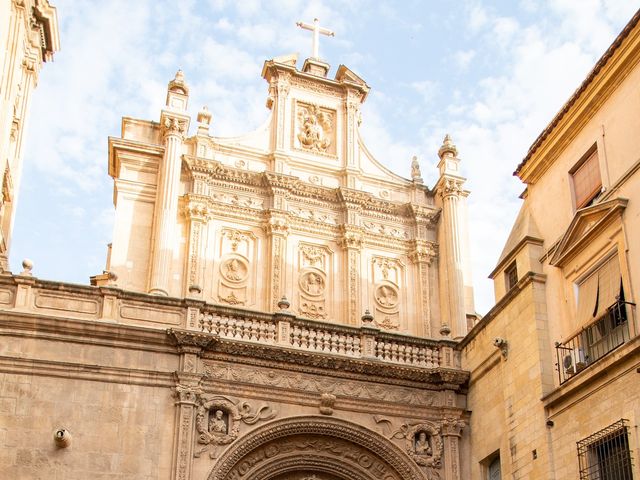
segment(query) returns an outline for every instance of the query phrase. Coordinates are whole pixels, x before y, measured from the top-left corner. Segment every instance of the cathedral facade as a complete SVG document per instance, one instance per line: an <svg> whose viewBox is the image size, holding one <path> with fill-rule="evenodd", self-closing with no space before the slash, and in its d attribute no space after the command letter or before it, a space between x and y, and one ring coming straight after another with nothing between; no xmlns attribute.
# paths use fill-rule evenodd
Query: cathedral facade
<svg viewBox="0 0 640 480"><path fill-rule="evenodd" d="M516 169L526 188L523 207L494 272L497 305L482 319L475 315L469 263L465 183L456 146L447 134L437 154L439 177L434 186L425 185L416 158L406 179L377 163L359 136L360 108L370 90L365 81L343 64L328 78L329 66L315 55L301 62L294 56L278 57L263 63L268 121L255 131L236 138L214 137L216 112L203 107L194 121L187 112L190 92L186 75L180 71L168 83L165 101L154 120L123 118L120 138L109 138L108 171L114 181L115 228L104 271L84 286L38 279L26 260L20 273L0 274L0 442L0 475L4 478L94 478L206 480L443 480L518 478L638 479L640 395L637 379L640 358L635 303L638 272L638 160L640 28L637 14ZM42 18L43 38L56 39L55 10L46 3L11 1L11 13ZM58 42L49 39L42 51L52 53ZM326 34L317 24L302 27ZM3 114L2 129L13 118Z"/></svg>

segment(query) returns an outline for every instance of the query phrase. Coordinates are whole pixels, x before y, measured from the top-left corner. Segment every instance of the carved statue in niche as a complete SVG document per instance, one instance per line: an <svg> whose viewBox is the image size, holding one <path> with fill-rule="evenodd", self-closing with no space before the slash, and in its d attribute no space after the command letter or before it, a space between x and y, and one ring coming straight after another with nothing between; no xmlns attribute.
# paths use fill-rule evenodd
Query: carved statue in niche
<svg viewBox="0 0 640 480"><path fill-rule="evenodd" d="M417 433L417 437L415 441L415 453L419 455L426 455L431 456L433 451L431 445L431 439L425 431L421 431Z"/></svg>
<svg viewBox="0 0 640 480"><path fill-rule="evenodd" d="M209 413L209 422L208 427L209 433L215 436L226 435L228 432L228 427L227 422L224 418L225 415L223 411L218 409L212 414L211 410Z"/></svg>
<svg viewBox="0 0 640 480"><path fill-rule="evenodd" d="M241 423L252 425L261 420L269 420L275 417L277 412L272 410L269 405L264 404L255 409L248 403L235 401L228 397L216 395L200 397L196 415L197 442L204 446L195 452L193 456L198 457L212 446L230 444L238 437ZM215 449L209 453L211 458L215 458Z"/></svg>
<svg viewBox="0 0 640 480"><path fill-rule="evenodd" d="M332 120L332 114L321 110L318 106L313 104L306 106L300 106L298 112L298 132L297 137L302 148L314 151L325 152L331 146Z"/></svg>

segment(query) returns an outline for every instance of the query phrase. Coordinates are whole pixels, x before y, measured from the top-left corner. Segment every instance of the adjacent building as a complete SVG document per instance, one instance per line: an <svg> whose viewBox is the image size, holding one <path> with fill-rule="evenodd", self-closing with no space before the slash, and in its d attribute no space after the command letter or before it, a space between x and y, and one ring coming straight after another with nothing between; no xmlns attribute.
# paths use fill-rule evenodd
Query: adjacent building
<svg viewBox="0 0 640 480"><path fill-rule="evenodd" d="M636 306L640 273L640 82L640 12L634 16L565 105L535 141L515 173L526 186L521 209L497 265L491 274L495 287L496 305L459 344L463 350L463 368L470 371L468 406L471 412L471 478L501 478L493 474L501 468L503 478L598 479L640 479L638 426L640 422L640 344Z"/></svg>

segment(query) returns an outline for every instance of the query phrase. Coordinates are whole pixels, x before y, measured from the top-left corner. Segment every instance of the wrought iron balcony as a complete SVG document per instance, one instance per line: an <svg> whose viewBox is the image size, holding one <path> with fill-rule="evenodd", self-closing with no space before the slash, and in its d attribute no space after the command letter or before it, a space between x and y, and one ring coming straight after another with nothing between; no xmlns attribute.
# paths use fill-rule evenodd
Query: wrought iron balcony
<svg viewBox="0 0 640 480"><path fill-rule="evenodd" d="M564 342L556 342L557 367L560 385L575 376L632 338L637 334L634 324L635 304L619 300L608 308L605 314L585 327L579 332Z"/></svg>

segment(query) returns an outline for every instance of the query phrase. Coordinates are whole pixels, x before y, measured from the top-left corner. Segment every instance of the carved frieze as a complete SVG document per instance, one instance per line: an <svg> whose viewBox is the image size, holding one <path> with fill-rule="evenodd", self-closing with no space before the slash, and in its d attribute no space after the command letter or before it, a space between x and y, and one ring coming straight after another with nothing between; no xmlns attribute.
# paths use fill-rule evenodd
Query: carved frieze
<svg viewBox="0 0 640 480"><path fill-rule="evenodd" d="M223 362L208 360L203 362L205 372L212 379L229 382L233 384L238 383L250 384L262 386L283 388L317 394L330 393L340 397L360 399L375 402L384 401L401 403L405 405L426 406L436 405L436 392L420 389L416 389L400 386L384 385L343 378L328 378L300 372L287 372L283 370L265 369L240 364L232 365Z"/></svg>

